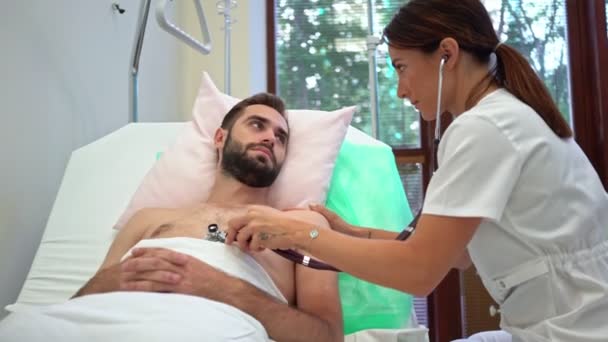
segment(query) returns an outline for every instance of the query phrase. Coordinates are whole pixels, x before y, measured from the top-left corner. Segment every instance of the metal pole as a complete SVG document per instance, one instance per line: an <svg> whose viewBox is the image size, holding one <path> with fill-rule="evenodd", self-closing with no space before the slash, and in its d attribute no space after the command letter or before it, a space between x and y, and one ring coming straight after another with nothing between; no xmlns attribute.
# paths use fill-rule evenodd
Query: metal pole
<svg viewBox="0 0 608 342"><path fill-rule="evenodd" d="M135 48L133 54L133 59L131 69L132 84L130 89L131 95L130 97L132 102L130 108L131 114L128 122L138 122L138 78L139 62L144 39L146 26L151 2L151 0L144 0L139 20L137 38Z"/></svg>
<svg viewBox="0 0 608 342"><path fill-rule="evenodd" d="M225 66L224 64L225 72L224 79L225 89L225 93L229 95L231 94L231 63L230 65L231 57L231 27L232 23L231 18L231 9L233 4L233 0L224 0L224 8L223 15L224 13L225 35Z"/></svg>
<svg viewBox="0 0 608 342"><path fill-rule="evenodd" d="M372 131L372 136L377 139L378 137L378 127L379 122L378 105L377 69L376 60L376 48L379 43L379 39L374 36L374 25L373 14L374 10L373 5L373 0L368 0L368 27L367 46L369 69L370 104Z"/></svg>

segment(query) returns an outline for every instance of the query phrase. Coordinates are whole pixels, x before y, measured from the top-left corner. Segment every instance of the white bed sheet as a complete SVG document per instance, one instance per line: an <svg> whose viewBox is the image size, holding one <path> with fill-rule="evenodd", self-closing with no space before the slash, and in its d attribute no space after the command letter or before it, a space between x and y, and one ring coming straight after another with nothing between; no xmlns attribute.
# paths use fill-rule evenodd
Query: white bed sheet
<svg viewBox="0 0 608 342"><path fill-rule="evenodd" d="M10 312L21 311L44 305L62 302L71 297L98 269L116 233L112 227L128 203L142 179L155 162L157 153L166 150L186 123L137 123L128 125L96 141L73 152L65 172L64 177L41 241L28 275L16 303L5 307ZM422 326L390 330L383 329L363 331L346 336L346 341L404 341L419 342L428 341L428 330ZM355 129L350 128L346 138L359 143L382 144Z"/></svg>

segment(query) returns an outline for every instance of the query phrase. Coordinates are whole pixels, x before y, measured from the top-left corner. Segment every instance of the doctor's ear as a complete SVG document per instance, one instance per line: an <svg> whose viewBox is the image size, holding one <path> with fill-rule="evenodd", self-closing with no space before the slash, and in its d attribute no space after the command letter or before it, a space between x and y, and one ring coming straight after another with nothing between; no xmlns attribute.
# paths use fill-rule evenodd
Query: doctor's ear
<svg viewBox="0 0 608 342"><path fill-rule="evenodd" d="M449 37L443 39L439 44L439 52L441 55L441 57L446 65L449 69L454 63L458 56L459 50L459 43L454 39Z"/></svg>

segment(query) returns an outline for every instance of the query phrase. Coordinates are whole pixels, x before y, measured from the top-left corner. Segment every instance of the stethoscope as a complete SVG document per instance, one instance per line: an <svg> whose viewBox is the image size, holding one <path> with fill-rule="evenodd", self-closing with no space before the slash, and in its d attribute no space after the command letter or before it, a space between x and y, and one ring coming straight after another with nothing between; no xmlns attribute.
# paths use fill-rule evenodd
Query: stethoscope
<svg viewBox="0 0 608 342"><path fill-rule="evenodd" d="M440 61L439 69L437 101L436 118L436 122L434 136L433 161L433 167L434 173L437 169L437 152L441 137L441 106L443 75L443 71L447 56L443 56ZM314 269L341 272L341 271L333 266L317 260L292 250L277 249L272 251L295 263ZM226 233L219 230L218 224L210 224L208 227L208 232L205 239L211 241L224 243L226 239ZM398 241L404 241L410 237L414 231L418 221L422 213L422 207L408 226L394 239Z"/></svg>

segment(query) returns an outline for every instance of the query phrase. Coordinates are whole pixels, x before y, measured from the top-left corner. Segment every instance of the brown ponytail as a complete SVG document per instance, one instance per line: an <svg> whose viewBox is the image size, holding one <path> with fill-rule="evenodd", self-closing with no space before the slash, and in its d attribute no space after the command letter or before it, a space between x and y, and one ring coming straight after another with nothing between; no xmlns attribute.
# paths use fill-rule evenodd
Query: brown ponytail
<svg viewBox="0 0 608 342"><path fill-rule="evenodd" d="M556 135L562 138L572 137L572 130L561 115L551 96L541 80L524 57L512 47L500 44L487 10L479 0L410 0L407 4L403 5L384 30L384 37L388 44L397 48L416 48L426 53L433 53L443 38L452 37L457 41L461 49L469 53L481 63L489 63L491 54L496 53L497 59L496 70L491 72L474 88L467 101L467 105L472 105L483 92L494 82L506 89L537 112Z"/></svg>
<svg viewBox="0 0 608 342"><path fill-rule="evenodd" d="M500 44L496 50L497 59L496 76L498 83L523 102L527 104L536 111L553 131L557 135L562 138L572 137L573 133L567 122L560 113L545 85L532 68L529 63L516 49L504 44Z"/></svg>

